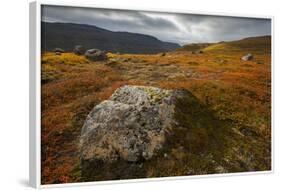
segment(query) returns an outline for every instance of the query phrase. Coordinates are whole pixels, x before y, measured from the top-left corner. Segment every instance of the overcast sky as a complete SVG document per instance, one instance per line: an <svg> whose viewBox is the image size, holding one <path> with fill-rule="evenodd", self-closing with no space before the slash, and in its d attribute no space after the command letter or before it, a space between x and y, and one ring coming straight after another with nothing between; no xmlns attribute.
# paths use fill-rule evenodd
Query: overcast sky
<svg viewBox="0 0 281 190"><path fill-rule="evenodd" d="M106 29L113 31L123 31L146 34L154 36L163 41L175 42L181 44L204 42L214 42L234 40L240 39L245 37L267 35L271 35L271 21L268 19L257 19L249 18L229 17L209 16L203 15L185 14L163 13L139 11L130 11L106 9L83 8L73 7L51 6L44 6L42 10L42 20L49 22L62 22L84 24L94 25Z"/></svg>

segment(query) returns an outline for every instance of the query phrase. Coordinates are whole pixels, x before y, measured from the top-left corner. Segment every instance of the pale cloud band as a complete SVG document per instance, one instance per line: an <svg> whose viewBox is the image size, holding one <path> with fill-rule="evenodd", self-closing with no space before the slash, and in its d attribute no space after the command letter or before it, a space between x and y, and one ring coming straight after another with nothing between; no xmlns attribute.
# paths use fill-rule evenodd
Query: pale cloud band
<svg viewBox="0 0 281 190"><path fill-rule="evenodd" d="M215 16L203 15L185 14L165 13L141 11L121 10L73 7L55 6L43 6L42 11L42 20L48 22L56 22L73 23L93 25L113 31L122 31L152 35L163 41L175 42L184 45L182 44L201 42L214 42L234 40L254 36L271 35L271 20L269 19L248 18L236 17Z"/></svg>

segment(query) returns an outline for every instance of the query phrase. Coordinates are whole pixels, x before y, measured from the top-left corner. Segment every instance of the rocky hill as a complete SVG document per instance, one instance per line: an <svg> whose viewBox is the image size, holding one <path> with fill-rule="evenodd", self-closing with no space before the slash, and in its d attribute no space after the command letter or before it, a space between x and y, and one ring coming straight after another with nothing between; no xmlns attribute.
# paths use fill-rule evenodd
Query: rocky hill
<svg viewBox="0 0 281 190"><path fill-rule="evenodd" d="M53 23L41 22L42 30L42 47L41 47L43 51L49 51L54 49L58 47L63 49L67 51L72 51L75 45L81 45L88 49L94 48L112 52L128 53L145 54L150 54L174 50L175 49L181 47L175 43L165 42L161 41L156 38L152 36L142 34L125 32L115 32L103 29L95 26L89 25L76 24L68 23Z"/></svg>

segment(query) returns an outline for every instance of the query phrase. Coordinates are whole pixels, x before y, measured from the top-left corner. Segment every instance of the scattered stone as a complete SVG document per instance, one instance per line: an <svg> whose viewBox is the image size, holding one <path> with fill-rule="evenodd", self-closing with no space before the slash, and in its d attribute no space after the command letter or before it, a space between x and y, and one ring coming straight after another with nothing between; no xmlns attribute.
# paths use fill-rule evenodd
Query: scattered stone
<svg viewBox="0 0 281 190"><path fill-rule="evenodd" d="M161 56L165 56L167 54L164 52L159 55Z"/></svg>
<svg viewBox="0 0 281 190"><path fill-rule="evenodd" d="M245 61L249 61L253 59L255 57L253 55L249 53L249 54L246 55L241 58L241 60Z"/></svg>
<svg viewBox="0 0 281 190"><path fill-rule="evenodd" d="M56 48L52 51L56 53L58 52L59 53L62 53L66 52L62 49L60 48Z"/></svg>
<svg viewBox="0 0 281 190"><path fill-rule="evenodd" d="M76 45L74 48L73 52L77 55L84 55L86 51L85 48L81 45Z"/></svg>
<svg viewBox="0 0 281 190"><path fill-rule="evenodd" d="M55 52L55 55L61 55L61 52Z"/></svg>
<svg viewBox="0 0 281 190"><path fill-rule="evenodd" d="M264 62L262 61L258 61L255 63L260 64L264 64Z"/></svg>
<svg viewBox="0 0 281 190"><path fill-rule="evenodd" d="M196 54L203 54L203 51L201 50L197 51L196 50Z"/></svg>
<svg viewBox="0 0 281 190"><path fill-rule="evenodd" d="M87 50L85 54L86 58L87 58L93 61L102 61L107 59L106 53L105 52L98 49L89 49L91 50Z"/></svg>

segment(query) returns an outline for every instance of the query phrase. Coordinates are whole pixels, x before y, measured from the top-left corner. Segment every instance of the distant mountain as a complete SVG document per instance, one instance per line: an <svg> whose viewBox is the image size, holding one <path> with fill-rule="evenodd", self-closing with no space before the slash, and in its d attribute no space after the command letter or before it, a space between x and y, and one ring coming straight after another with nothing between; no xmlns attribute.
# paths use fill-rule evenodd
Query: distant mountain
<svg viewBox="0 0 281 190"><path fill-rule="evenodd" d="M115 32L103 29L95 26L89 25L80 24L64 23L55 23L41 22L42 47L41 45L42 51L48 51L52 50L57 47L61 48L67 51L72 51L75 45L83 45L86 49L95 48L107 51L124 53L149 54L157 53L162 52L174 50L180 47L179 45L175 43L165 42L161 41L156 38L152 36L142 34L125 32Z"/></svg>

